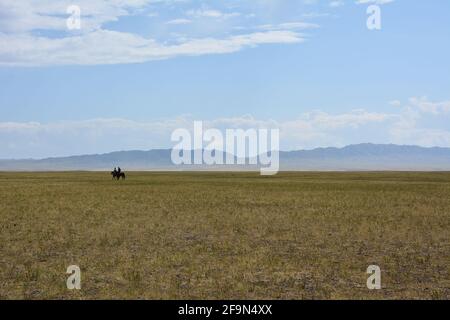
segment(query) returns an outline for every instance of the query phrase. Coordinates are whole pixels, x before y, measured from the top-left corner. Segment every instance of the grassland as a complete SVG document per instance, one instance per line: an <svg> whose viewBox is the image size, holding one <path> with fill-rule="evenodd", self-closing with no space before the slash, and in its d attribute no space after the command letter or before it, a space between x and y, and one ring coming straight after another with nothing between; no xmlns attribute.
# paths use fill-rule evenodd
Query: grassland
<svg viewBox="0 0 450 320"><path fill-rule="evenodd" d="M450 299L450 173L284 173L271 177L263 177L255 173L145 173L131 172L126 181L112 181L108 173L0 173L0 299L97 299L101 298L150 299L241 299L388 299L393 298ZM380 265L382 272L382 290L368 290L366 286L366 268L371 264ZM82 271L82 289L69 291L66 287L66 267L73 264L79 265Z"/></svg>

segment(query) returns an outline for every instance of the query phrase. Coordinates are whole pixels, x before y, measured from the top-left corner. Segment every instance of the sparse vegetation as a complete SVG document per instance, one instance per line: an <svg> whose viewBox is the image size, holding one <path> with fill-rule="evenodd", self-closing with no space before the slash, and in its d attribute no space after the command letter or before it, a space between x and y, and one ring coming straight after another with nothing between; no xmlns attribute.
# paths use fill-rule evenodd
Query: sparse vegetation
<svg viewBox="0 0 450 320"><path fill-rule="evenodd" d="M395 298L450 299L450 173L281 173L272 177L263 177L256 173L127 173L127 181L112 181L109 173L86 173L0 173L0 299L57 299L137 298L156 299L197 298L300 299ZM82 289L70 291L66 288L66 267L72 264L79 265L82 271ZM371 264L380 265L382 272L382 289L370 291L366 286L366 267Z"/></svg>

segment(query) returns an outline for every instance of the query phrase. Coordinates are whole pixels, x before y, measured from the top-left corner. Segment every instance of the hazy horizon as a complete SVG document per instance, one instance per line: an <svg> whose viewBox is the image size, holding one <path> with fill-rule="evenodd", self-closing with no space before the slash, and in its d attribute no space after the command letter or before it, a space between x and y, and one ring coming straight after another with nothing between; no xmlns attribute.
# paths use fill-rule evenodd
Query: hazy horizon
<svg viewBox="0 0 450 320"><path fill-rule="evenodd" d="M416 147L424 149L450 149L450 147L430 146L425 146L404 144L404 145L390 143L384 144L380 144L369 142L362 142L364 143L351 144L343 146L321 146L313 148L297 149L286 150L280 149L279 152L290 153L288 152L307 151L311 151L325 149L336 149L341 150L346 148L365 145L368 146L384 146L407 147ZM9 160L42 160L56 158L63 158L85 156L107 155L110 154L126 152L139 152L162 151L168 151L172 150L172 147L161 148L143 149L129 149L113 150L100 153L73 154L51 156L39 158L0 158L0 161ZM224 150L216 149L217 151L221 151L225 152ZM192 149L189 151L193 151L196 149Z"/></svg>

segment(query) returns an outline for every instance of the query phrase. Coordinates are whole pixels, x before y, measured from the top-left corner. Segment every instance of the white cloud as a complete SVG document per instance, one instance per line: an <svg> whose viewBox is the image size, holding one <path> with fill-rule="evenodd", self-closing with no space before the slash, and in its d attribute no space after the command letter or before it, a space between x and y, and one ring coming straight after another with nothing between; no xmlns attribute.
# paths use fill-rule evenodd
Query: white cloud
<svg viewBox="0 0 450 320"><path fill-rule="evenodd" d="M178 56L191 56L207 54L220 54L236 52L247 47L254 47L261 44L298 43L305 41L300 34L290 31L278 31L258 32L241 35L236 35L221 39L209 38L187 40L181 43L171 45L158 43L154 40L128 33L104 30L99 30L85 34L59 39L55 39L25 35L10 35L0 34L0 66L32 66L55 65L84 65L105 64L138 63L154 60L172 58Z"/></svg>
<svg viewBox="0 0 450 320"><path fill-rule="evenodd" d="M192 20L180 18L181 19L174 19L166 22L166 24L179 25L185 24L189 24L192 23Z"/></svg>
<svg viewBox="0 0 450 320"><path fill-rule="evenodd" d="M19 158L57 156L76 154L101 153L119 150L163 148L171 148L170 136L174 129L181 128L192 129L193 121L192 117L187 116L176 118L172 120L166 120L142 122L123 119L94 119L82 121L62 121L44 124L36 122L0 122L0 143L3 147L0 151L0 158ZM372 123L382 123L388 119L389 115L371 113L360 110L356 110L345 114L333 115L319 111L302 115L296 120L281 121L256 119L249 115L238 117L213 119L204 121L205 128L216 128L223 130L230 128L279 128L282 136L282 148L291 149L330 144L340 130L345 129L357 130L363 126Z"/></svg>
<svg viewBox="0 0 450 320"><path fill-rule="evenodd" d="M427 113L431 113L435 115L443 114L447 114L450 113L450 101L434 102L429 101L426 97L413 97L409 99L410 104L421 111Z"/></svg>
<svg viewBox="0 0 450 320"><path fill-rule="evenodd" d="M395 1L393 0L357 0L356 3L359 4L372 4L381 5L391 3Z"/></svg>
<svg viewBox="0 0 450 320"><path fill-rule="evenodd" d="M59 1L47 0L34 1L30 0L16 1L0 0L0 66L38 66L61 65L84 65L137 63L183 56L230 53L264 44L290 44L304 42L304 36L293 30L319 27L313 23L293 22L269 25L257 32L242 33L242 30L258 30L258 28L241 28L239 34L235 24L225 21L242 15L238 11L226 12L205 7L185 11L187 17L167 19L161 24L172 25L182 25L194 23L198 19L207 19L200 24L191 30L205 30L205 23L214 24L210 30L221 30L208 36L204 31L201 36L185 34L181 37L171 33L166 34L162 37L155 36L151 38L142 34L107 29L108 23L118 21L122 16L138 15L155 17L154 5L159 4L168 8L175 7L172 4L183 0L79 0L75 2L81 9L81 31L71 32L66 29L67 7L74 3L70 0ZM50 37L44 31L56 31ZM222 27L217 27L218 22L223 23Z"/></svg>
<svg viewBox="0 0 450 320"><path fill-rule="evenodd" d="M437 146L446 147L450 147L450 131L446 130L429 128L417 128L414 126L409 127L409 126L404 127L400 124L391 127L390 134L392 138L393 143L414 145L418 145L426 147L432 147Z"/></svg>
<svg viewBox="0 0 450 320"><path fill-rule="evenodd" d="M344 1L340 0L335 0L337 1L331 1L329 4L329 6L334 8L339 7L344 5Z"/></svg>
<svg viewBox="0 0 450 320"><path fill-rule="evenodd" d="M225 13L218 10L212 9L207 9L204 8L200 9L192 9L187 11L186 13L188 16L192 16L196 18L217 18L226 19L240 16L241 14L237 12Z"/></svg>
<svg viewBox="0 0 450 320"><path fill-rule="evenodd" d="M34 157L39 158L51 156L60 156L76 154L105 153L113 150L138 149L142 150L169 146L167 142L171 131L177 128L189 126L190 122L181 118L170 120L143 122L134 121L123 119L95 119L80 121L62 121L50 123L26 122L6 122L0 123L0 144L4 147L0 152L0 158L23 158Z"/></svg>
<svg viewBox="0 0 450 320"><path fill-rule="evenodd" d="M399 143L414 144L424 146L439 146L450 147L450 129L448 125L439 127L437 119L442 120L446 123L450 123L450 119L446 120L444 119L450 115L450 101L435 102L431 102L425 97L418 98L414 97L409 99L409 104L402 106L399 116L389 129L390 134L393 143ZM400 107L401 103L395 99L395 107ZM432 127L429 126L432 122Z"/></svg>
<svg viewBox="0 0 450 320"><path fill-rule="evenodd" d="M392 106L398 107L401 106L401 102L398 100L393 100L388 103Z"/></svg>
<svg viewBox="0 0 450 320"><path fill-rule="evenodd" d="M300 114L298 117L286 120L258 119L250 115L204 120L204 127L224 130L228 128L280 128L282 150L308 149L318 147L334 146L339 147L350 144L367 142L450 147L450 130L448 126L436 126L434 122L429 122L426 117L447 117L450 113L438 114L422 110L423 105L428 111L429 101L411 97L410 104L396 109L393 113L370 112L362 108L338 114L333 114L319 110ZM0 122L0 158L16 158L39 157L94 153L101 153L119 150L165 148L171 148L170 136L174 129L181 128L192 129L193 121L203 119L195 119L190 116L182 116L170 120L138 121L123 119L94 119L82 121L64 121L49 123L27 122ZM434 102L433 105L446 106L449 102Z"/></svg>
<svg viewBox="0 0 450 320"><path fill-rule="evenodd" d="M317 28L320 26L318 25L313 23L301 22L287 22L285 23L277 24L275 25L271 24L261 25L257 27L258 29L265 30L295 30L312 29Z"/></svg>
<svg viewBox="0 0 450 320"><path fill-rule="evenodd" d="M156 0L79 0L75 1L69 0L41 0L37 1L33 0L22 0L18 1L0 0L0 32L14 33L21 32L26 32L38 29L41 30L66 30L67 8L71 5L77 4L81 9L81 13L83 18L83 30L87 31L100 28L106 22L116 21L119 17L133 14L135 11L143 8L149 4L156 2Z"/></svg>

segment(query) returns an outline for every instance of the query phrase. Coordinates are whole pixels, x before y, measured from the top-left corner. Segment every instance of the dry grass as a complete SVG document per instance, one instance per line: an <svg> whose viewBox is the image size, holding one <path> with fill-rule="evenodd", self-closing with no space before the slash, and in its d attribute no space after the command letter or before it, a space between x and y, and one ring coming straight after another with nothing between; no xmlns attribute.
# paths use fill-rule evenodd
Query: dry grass
<svg viewBox="0 0 450 320"><path fill-rule="evenodd" d="M273 177L262 177L255 173L128 173L128 181L112 182L108 173L0 173L0 299L55 299L139 298L152 299L202 298L217 299L251 299L423 298L450 299L450 173L282 173ZM66 287L66 267L72 264L79 265L82 271L82 291L69 291ZM382 268L382 290L369 291L366 287L366 267L375 263Z"/></svg>

